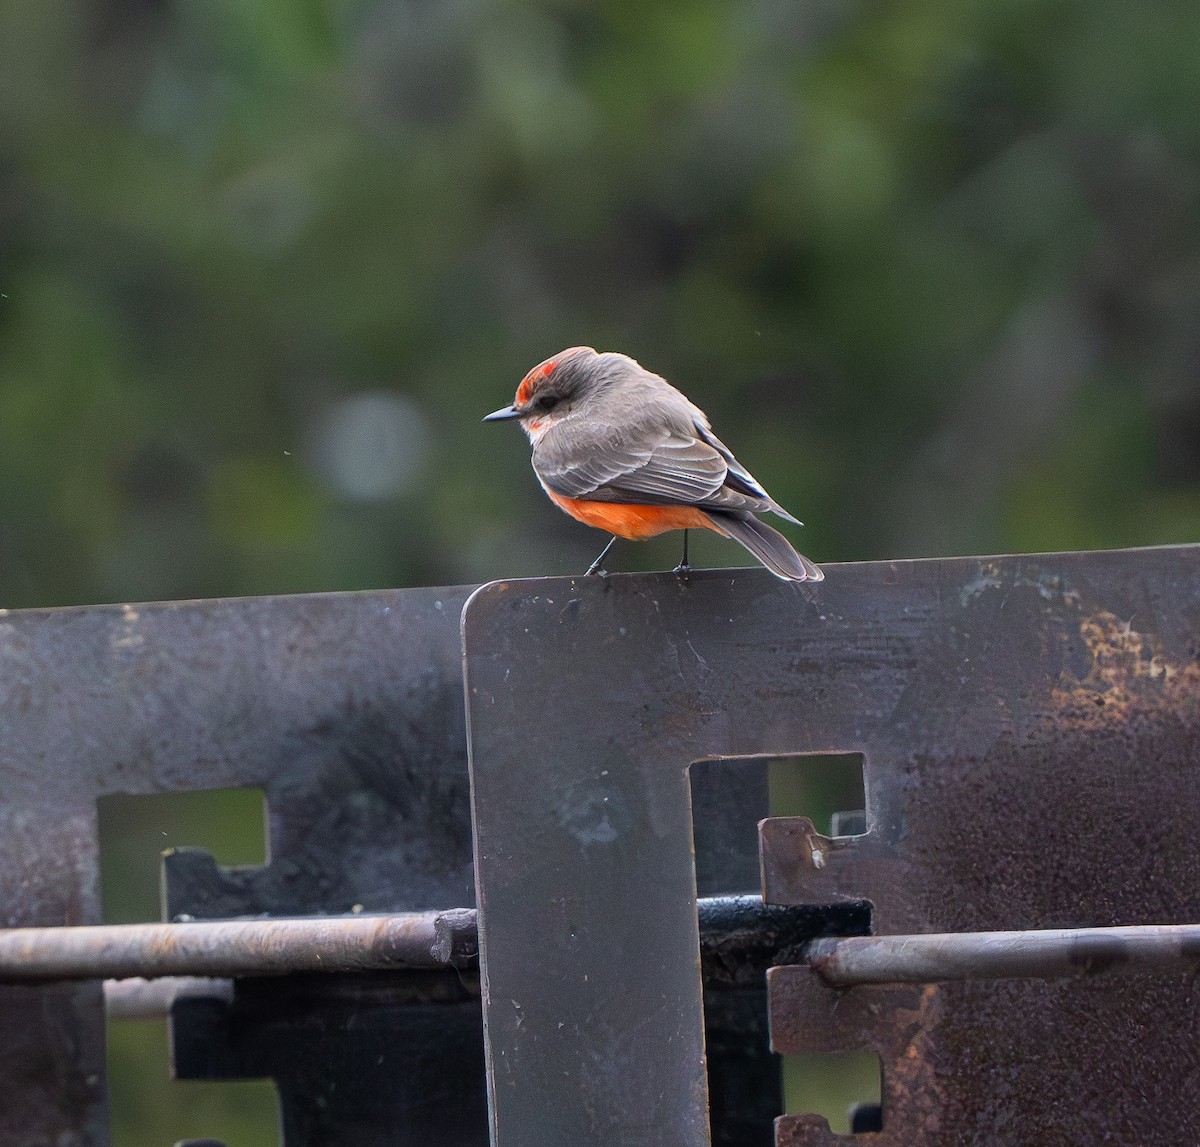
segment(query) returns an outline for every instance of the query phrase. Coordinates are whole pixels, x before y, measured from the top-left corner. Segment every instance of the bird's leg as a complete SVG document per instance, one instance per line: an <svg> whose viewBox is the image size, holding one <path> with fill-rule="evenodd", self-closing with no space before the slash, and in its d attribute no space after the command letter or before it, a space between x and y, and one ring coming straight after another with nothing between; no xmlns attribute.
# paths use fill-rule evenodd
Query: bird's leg
<svg viewBox="0 0 1200 1147"><path fill-rule="evenodd" d="M605 573L603 561L609 551L615 543L618 535L614 535L607 544L595 560L586 571L585 576Z"/></svg>
<svg viewBox="0 0 1200 1147"><path fill-rule="evenodd" d="M685 528L683 531L684 538L683 543L683 555L680 563L673 571L676 575L685 576L690 572L690 566L688 556L688 539L689 531Z"/></svg>

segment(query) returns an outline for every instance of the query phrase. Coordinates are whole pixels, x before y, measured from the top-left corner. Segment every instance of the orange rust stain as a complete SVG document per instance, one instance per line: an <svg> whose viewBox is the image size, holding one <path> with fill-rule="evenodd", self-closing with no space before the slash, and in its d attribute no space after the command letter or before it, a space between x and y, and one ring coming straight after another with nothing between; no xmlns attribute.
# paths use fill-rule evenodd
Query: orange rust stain
<svg viewBox="0 0 1200 1147"><path fill-rule="evenodd" d="M1080 621L1080 634L1093 657L1093 666L1087 680L1114 688L1122 688L1138 678L1168 682L1179 672L1166 658L1161 640L1157 634L1140 632L1110 612L1101 611Z"/></svg>
<svg viewBox="0 0 1200 1147"><path fill-rule="evenodd" d="M1125 728L1135 713L1148 714L1170 711L1177 719L1200 720L1200 662L1179 663L1171 661L1158 634L1134 629L1133 619L1126 620L1104 609L1080 615L1078 633L1091 658L1091 665L1082 677L1065 669L1051 688L1049 714L1057 728L1065 722L1081 727L1115 729Z"/></svg>
<svg viewBox="0 0 1200 1147"><path fill-rule="evenodd" d="M549 497L560 509L583 523L630 540L643 540L672 530L695 528L704 528L719 531L707 514L693 506L657 506L621 504L568 498L547 490Z"/></svg>

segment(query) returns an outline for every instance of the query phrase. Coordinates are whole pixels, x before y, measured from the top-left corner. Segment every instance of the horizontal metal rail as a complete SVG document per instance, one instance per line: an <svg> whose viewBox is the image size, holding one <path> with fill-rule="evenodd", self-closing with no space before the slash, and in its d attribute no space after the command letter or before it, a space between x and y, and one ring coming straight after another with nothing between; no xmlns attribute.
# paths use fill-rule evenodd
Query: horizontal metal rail
<svg viewBox="0 0 1200 1147"><path fill-rule="evenodd" d="M1108 973L1141 974L1200 970L1200 925L1152 925L1123 927L830 938L811 941L805 952L811 969L832 987L847 987L861 985L973 980L1076 977Z"/></svg>
<svg viewBox="0 0 1200 1147"><path fill-rule="evenodd" d="M187 998L205 998L230 1003L234 997L234 981L226 978L176 977L164 977L157 979L131 978L105 980L103 987L107 1018L114 1020L141 1019L158 1019L167 1017L175 1000Z"/></svg>
<svg viewBox="0 0 1200 1147"><path fill-rule="evenodd" d="M478 956L477 915L471 908L437 912L76 927L26 928L0 931L0 983L95 979L107 980L106 994L124 1014L161 1014L179 994L221 994L220 979L300 973L474 967ZM831 986L1010 978L1054 978L1114 972L1200 971L1200 925L1180 925L809 939L801 934L815 923L805 909L783 909L750 897L721 897L698 901L702 954L727 974L738 968L757 977L769 965L804 961ZM146 981L171 976L172 984L155 987Z"/></svg>
<svg viewBox="0 0 1200 1147"><path fill-rule="evenodd" d="M258 919L180 923L14 929L0 932L0 983L51 980L150 978L173 976L204 977L264 976L300 972L337 972L456 966L474 957L475 913L464 910L457 911L292 919Z"/></svg>
<svg viewBox="0 0 1200 1147"><path fill-rule="evenodd" d="M477 913L473 908L430 912L289 919L263 918L183 923L0 929L0 983L90 979L117 981L171 977L232 978L296 973L477 967L478 957ZM741 975L760 975L772 962L797 960L804 944L828 922L823 910L765 904L754 895L701 898L697 903L702 950L720 965L714 972L734 981ZM150 988L109 989L109 994L130 994L119 1006L133 1009L136 991L149 1002L167 998ZM146 1005L157 1015L163 1006L155 1001Z"/></svg>

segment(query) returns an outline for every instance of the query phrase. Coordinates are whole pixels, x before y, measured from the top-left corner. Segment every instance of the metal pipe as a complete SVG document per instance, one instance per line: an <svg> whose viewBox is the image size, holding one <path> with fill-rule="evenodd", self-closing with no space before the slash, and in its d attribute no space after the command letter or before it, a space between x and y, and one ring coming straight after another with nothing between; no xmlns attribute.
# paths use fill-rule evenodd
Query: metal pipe
<svg viewBox="0 0 1200 1147"><path fill-rule="evenodd" d="M0 930L0 983L77 979L124 981L129 978L264 976L293 972L348 971L396 968L474 968L478 959L477 913L473 908L390 915L247 920ZM728 978L737 970L760 974L778 955L797 952L817 927L812 908L766 905L756 896L702 898L697 904L702 950L716 955ZM170 989L142 990L152 1014L164 1014ZM111 988L110 995L121 998L119 1008L134 1009L134 988Z"/></svg>
<svg viewBox="0 0 1200 1147"><path fill-rule="evenodd" d="M1080 977L1112 972L1130 974L1200 970L1200 925L1154 925L1123 927L830 938L814 940L805 947L809 965L826 983L837 988L859 985L997 979Z"/></svg>
<svg viewBox="0 0 1200 1147"><path fill-rule="evenodd" d="M459 913L426 912L390 915L294 919L264 919L155 924L14 929L0 932L0 983L45 980L152 978L168 976L230 977L274 975L294 972L351 971L403 968L435 968L457 965L466 957Z"/></svg>
<svg viewBox="0 0 1200 1147"><path fill-rule="evenodd" d="M212 994L214 978L418 968L474 967L478 956L477 914L472 908L423 913L0 930L0 983L85 979L123 981L178 977L201 978L192 985L199 994ZM804 909L779 909L748 897L702 899L698 904L702 951L723 964L759 975L770 964L798 960L801 949L813 970L832 986L979 979L1079 976L1114 971L1137 973L1200 969L1200 925L1185 925L832 938L803 942L803 928L813 926ZM105 987L127 1015L143 1005L149 1014L162 1014L181 987Z"/></svg>
<svg viewBox="0 0 1200 1147"><path fill-rule="evenodd" d="M203 998L214 999L227 1003L232 1002L234 994L233 980L204 977L164 977L150 980L142 978L104 980L103 990L107 1017L111 1020L146 1019L159 1019L167 1017L175 1000L183 998Z"/></svg>

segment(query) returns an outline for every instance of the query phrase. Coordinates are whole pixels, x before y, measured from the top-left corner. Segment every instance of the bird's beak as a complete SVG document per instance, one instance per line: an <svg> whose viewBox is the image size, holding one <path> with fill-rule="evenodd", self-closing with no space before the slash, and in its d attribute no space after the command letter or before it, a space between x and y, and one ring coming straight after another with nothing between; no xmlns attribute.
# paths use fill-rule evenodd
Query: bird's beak
<svg viewBox="0 0 1200 1147"><path fill-rule="evenodd" d="M520 418L523 414L511 405L495 411L484 418L483 422L492 422L505 421Z"/></svg>

